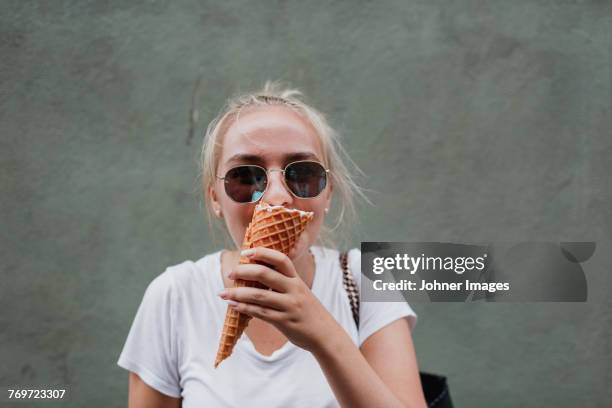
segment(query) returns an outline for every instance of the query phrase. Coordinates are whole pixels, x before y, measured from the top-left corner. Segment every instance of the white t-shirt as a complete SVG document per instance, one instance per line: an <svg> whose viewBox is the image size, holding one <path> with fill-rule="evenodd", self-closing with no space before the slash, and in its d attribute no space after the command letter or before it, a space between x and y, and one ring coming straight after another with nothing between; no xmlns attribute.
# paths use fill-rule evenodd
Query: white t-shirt
<svg viewBox="0 0 612 408"><path fill-rule="evenodd" d="M224 288L221 272L221 250L205 256L196 262L188 261L168 268L148 285L117 364L122 367L139 375L144 382L164 394L183 399L183 408L206 407L318 407L339 407L338 403L317 361L312 354L288 341L270 356L259 354L245 333L240 337L232 354L215 369L214 363L226 312L227 304L216 294ZM416 315L406 302L361 302L359 332L355 326L347 294L342 283L342 273L337 250L312 245L311 249L316 263L312 292L348 333L356 345L360 346L370 335L399 318L406 317L412 329L416 322ZM361 252L356 248L349 251L349 267L359 288L361 276L360 270Z"/></svg>

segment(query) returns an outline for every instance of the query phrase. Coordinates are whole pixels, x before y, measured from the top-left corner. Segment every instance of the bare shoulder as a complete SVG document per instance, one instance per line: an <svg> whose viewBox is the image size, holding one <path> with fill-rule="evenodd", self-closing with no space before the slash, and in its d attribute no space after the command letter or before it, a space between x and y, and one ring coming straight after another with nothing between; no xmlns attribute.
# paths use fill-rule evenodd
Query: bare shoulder
<svg viewBox="0 0 612 408"><path fill-rule="evenodd" d="M129 375L129 382L128 405L129 408L150 408L180 408L182 405L182 399L171 397L161 393L144 382L137 374L130 372Z"/></svg>
<svg viewBox="0 0 612 408"><path fill-rule="evenodd" d="M426 406L419 375L419 371L409 323L406 318L400 318L385 326L366 339L360 349L365 358L384 383L388 385L392 392L403 402L408 406L422 407Z"/></svg>

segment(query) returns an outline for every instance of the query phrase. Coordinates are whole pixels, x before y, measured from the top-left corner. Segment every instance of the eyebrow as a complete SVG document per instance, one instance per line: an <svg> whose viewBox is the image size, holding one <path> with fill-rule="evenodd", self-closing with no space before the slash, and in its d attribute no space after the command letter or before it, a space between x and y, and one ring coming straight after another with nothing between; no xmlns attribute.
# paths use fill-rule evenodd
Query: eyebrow
<svg viewBox="0 0 612 408"><path fill-rule="evenodd" d="M285 162L303 160L314 159L319 160L315 153L309 152L294 152L283 155L284 160ZM260 163L264 161L263 157L252 154L240 153L232 156L228 159L227 163L234 162L243 162L241 161L250 162L258 162Z"/></svg>

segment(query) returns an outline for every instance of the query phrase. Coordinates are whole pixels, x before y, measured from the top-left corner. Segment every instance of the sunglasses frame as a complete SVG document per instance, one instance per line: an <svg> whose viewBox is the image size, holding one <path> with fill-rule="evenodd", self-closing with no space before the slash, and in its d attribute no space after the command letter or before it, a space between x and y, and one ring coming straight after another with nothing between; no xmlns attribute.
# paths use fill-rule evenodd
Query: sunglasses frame
<svg viewBox="0 0 612 408"><path fill-rule="evenodd" d="M269 178L268 173L274 171L279 171L283 174L282 181L289 192L297 199L307 200L316 198L322 194L328 184L328 175L331 171L325 168L323 164L317 161L311 160L299 160L287 164L283 169L267 169L262 166L251 164L244 164L235 166L227 170L224 177L220 177L216 174L216 178L224 181L224 185L229 184L226 180L227 174L234 169L241 167L256 167L262 169L266 175L266 186L260 197L254 201L244 202L236 201L229 195L224 187L225 192L231 200L239 204L254 204L261 200L269 185ZM287 184L286 175L285 173L288 167L294 164L303 162L310 163L315 163L321 166L325 171L325 188L319 192L316 196L310 197L298 197Z"/></svg>

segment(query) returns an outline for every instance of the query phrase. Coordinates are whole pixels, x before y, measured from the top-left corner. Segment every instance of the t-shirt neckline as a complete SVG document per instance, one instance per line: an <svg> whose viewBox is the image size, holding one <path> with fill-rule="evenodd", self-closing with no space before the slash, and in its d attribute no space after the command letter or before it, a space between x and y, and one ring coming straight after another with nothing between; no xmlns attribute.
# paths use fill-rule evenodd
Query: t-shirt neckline
<svg viewBox="0 0 612 408"><path fill-rule="evenodd" d="M248 335L244 334L239 339L235 348L242 347L247 355L251 356L254 360L260 363L270 363L284 358L293 355L299 348L293 344L289 339L279 348L275 350L271 355L267 356L256 350ZM314 296L320 299L320 290L319 288L321 279L320 275L321 271L320 264L321 260L318 246L311 246L310 249L313 256L315 267L313 280L311 290ZM215 264L217 268L216 279L217 293L224 289L224 284L222 276L221 257L223 250L219 250L216 254L215 259Z"/></svg>

